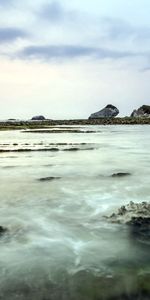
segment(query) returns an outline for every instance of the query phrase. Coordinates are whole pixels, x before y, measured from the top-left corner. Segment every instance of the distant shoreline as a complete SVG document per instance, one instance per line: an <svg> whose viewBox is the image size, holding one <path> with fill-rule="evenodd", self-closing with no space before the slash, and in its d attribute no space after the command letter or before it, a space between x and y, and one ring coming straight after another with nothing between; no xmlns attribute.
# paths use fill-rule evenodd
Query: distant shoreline
<svg viewBox="0 0 150 300"><path fill-rule="evenodd" d="M16 120L10 121L0 121L0 130L14 130L44 128L51 126L60 126L64 125L68 126L68 125L72 126L72 125L76 126L93 125L150 125L150 118L134 117L136 118L130 117L125 117L121 118L110 118L90 119L82 119L62 120L52 120L34 121L30 120L26 121L14 121Z"/></svg>

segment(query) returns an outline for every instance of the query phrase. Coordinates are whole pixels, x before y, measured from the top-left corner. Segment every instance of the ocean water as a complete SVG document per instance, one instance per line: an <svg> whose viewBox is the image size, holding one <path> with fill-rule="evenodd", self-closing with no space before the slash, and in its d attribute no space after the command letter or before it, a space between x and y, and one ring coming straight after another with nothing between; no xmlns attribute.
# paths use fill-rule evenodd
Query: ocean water
<svg viewBox="0 0 150 300"><path fill-rule="evenodd" d="M136 299L141 300L149 299L148 288L150 276L150 245L148 240L133 237L128 226L111 224L103 217L116 211L121 205L125 205L131 201L139 202L150 201L150 126L88 126L78 128L83 131L93 131L93 133L73 133L74 126L66 133L56 133L42 133L23 131L0 131L0 225L9 229L0 239L0 300L75 300ZM128 172L132 175L120 178L110 176L119 172ZM53 180L39 180L48 177L53 177ZM25 149L29 151L16 151ZM40 149L40 151L30 151Z"/></svg>

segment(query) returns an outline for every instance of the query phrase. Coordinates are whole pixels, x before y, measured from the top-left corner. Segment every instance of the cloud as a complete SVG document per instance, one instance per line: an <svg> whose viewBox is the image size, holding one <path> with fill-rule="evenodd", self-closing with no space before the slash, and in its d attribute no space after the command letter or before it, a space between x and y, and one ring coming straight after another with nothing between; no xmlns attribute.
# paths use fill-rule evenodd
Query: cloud
<svg viewBox="0 0 150 300"><path fill-rule="evenodd" d="M6 43L14 41L19 38L23 38L27 36L27 33L23 30L16 28L14 28L10 27L12 28L7 27L9 28L0 28L0 44L2 43Z"/></svg>
<svg viewBox="0 0 150 300"><path fill-rule="evenodd" d="M124 20L117 18L115 18L105 17L101 19L101 21L103 26L107 37L113 39L127 38L133 34L135 30L134 29L129 23Z"/></svg>
<svg viewBox="0 0 150 300"><path fill-rule="evenodd" d="M109 39L114 40L121 39L119 40L133 38L133 40L145 40L150 38L150 27L142 26L134 26L132 25L128 22L122 19L116 18L105 17L101 19L101 23L104 30L105 36Z"/></svg>
<svg viewBox="0 0 150 300"><path fill-rule="evenodd" d="M65 12L61 4L60 3L55 1L50 4L44 5L42 8L41 13L40 11L40 16L52 22L54 22L62 20L65 13Z"/></svg>
<svg viewBox="0 0 150 300"><path fill-rule="evenodd" d="M67 10L61 3L57 1L54 1L49 4L43 5L40 10L39 15L39 17L43 19L52 23L59 24L60 22L67 21L72 21L77 15L77 13L73 10Z"/></svg>
<svg viewBox="0 0 150 300"><path fill-rule="evenodd" d="M0 6L6 6L12 3L14 1L12 0L0 0Z"/></svg>
<svg viewBox="0 0 150 300"><path fill-rule="evenodd" d="M135 53L129 52L117 51L109 49L102 48L88 47L80 45L77 46L73 45L47 45L45 46L30 46L25 48L20 52L20 56L21 58L32 59L38 59L46 61L59 59L64 60L77 58L84 57L93 57L97 59L116 59L130 57L136 55Z"/></svg>

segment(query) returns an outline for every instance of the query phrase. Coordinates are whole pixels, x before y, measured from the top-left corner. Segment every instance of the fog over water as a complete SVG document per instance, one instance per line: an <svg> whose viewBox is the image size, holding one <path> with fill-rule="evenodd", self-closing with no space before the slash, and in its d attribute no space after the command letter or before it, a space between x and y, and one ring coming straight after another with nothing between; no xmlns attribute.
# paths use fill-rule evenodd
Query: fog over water
<svg viewBox="0 0 150 300"><path fill-rule="evenodd" d="M149 179L150 175L150 126L88 126L81 129L93 130L93 133L31 133L19 131L0 132L0 150L39 149L44 151L5 152L0 151L0 225L8 228L8 232L0 238L0 300L23 300L27 299L48 300L75 300L116 299L111 297L126 292L129 296L132 291L131 280L136 281L138 276L150 273L149 243L132 237L128 227L122 225L110 224L103 216L112 214L119 207L132 201L137 202L149 201L150 193ZM121 178L112 178L111 175L118 172L128 172L132 175ZM113 278L118 278L118 285L116 290L113 282L112 296L108 289L111 285ZM45 151L47 148L57 147L60 151ZM78 148L78 151L62 151L71 148ZM53 180L38 180L53 176ZM106 281L101 286L100 280ZM120 281L123 275L123 284ZM143 297L137 299L149 299ZM102 287L106 287L106 292Z"/></svg>

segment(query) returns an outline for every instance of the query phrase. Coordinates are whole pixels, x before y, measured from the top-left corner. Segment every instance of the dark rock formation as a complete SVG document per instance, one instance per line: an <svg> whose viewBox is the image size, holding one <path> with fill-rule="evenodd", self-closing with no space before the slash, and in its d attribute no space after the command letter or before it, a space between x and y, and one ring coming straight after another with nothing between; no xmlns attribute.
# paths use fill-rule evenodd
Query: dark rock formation
<svg viewBox="0 0 150 300"><path fill-rule="evenodd" d="M41 120L46 120L46 118L44 116L40 115L38 116L36 116L32 117L32 120L43 121Z"/></svg>
<svg viewBox="0 0 150 300"><path fill-rule="evenodd" d="M131 115L131 117L150 117L150 106L148 105L144 105L142 106L136 110L133 111Z"/></svg>
<svg viewBox="0 0 150 300"><path fill-rule="evenodd" d="M88 118L90 119L105 118L113 118L115 117L119 114L119 110L114 106L110 104L108 105L103 109L95 113L91 114L92 115Z"/></svg>
<svg viewBox="0 0 150 300"><path fill-rule="evenodd" d="M121 177L130 176L131 174L132 173L124 172L118 172L120 173L115 173L110 176L113 177Z"/></svg>
<svg viewBox="0 0 150 300"><path fill-rule="evenodd" d="M3 234L7 232L7 229L1 226L0 227L0 237L4 235Z"/></svg>
<svg viewBox="0 0 150 300"><path fill-rule="evenodd" d="M44 177L46 178L41 178L37 180L44 182L47 181L51 181L59 179L61 179L61 177Z"/></svg>
<svg viewBox="0 0 150 300"><path fill-rule="evenodd" d="M148 236L150 233L150 202L146 202L138 203L130 202L129 204L120 208L119 208L117 213L113 213L110 217L106 217L110 222L115 223L122 224L126 224L130 226L132 230L132 234L134 232L138 232L138 234L146 234L148 238Z"/></svg>

